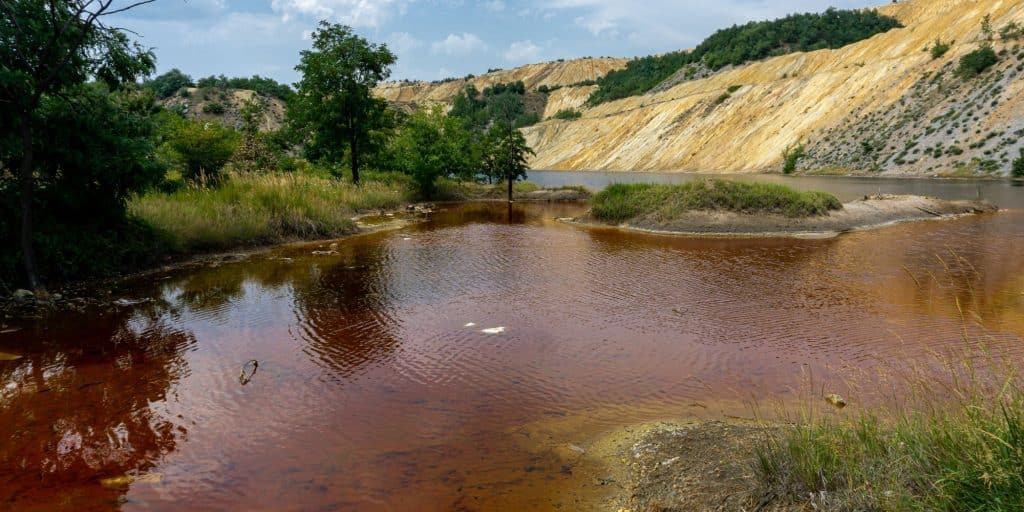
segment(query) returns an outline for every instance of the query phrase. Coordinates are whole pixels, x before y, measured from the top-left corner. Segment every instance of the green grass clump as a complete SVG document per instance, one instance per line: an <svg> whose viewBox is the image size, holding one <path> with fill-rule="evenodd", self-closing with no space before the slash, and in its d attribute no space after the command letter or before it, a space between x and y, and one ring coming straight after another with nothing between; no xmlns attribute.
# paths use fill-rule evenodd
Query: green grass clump
<svg viewBox="0 0 1024 512"><path fill-rule="evenodd" d="M170 193L152 192L131 198L128 214L155 229L174 250L185 253L250 245L276 243L292 239L325 238L349 233L356 229L350 217L360 212L397 207L402 204L407 193L405 188L382 182L367 181L358 186L334 179L291 174L231 175L219 184L207 187L189 186Z"/></svg>
<svg viewBox="0 0 1024 512"><path fill-rule="evenodd" d="M932 395L912 406L904 405L896 415L887 415L865 410L849 419L803 418L769 436L758 450L756 467L762 492L775 495L781 502L811 502L825 510L930 511L1024 511L1024 394L1014 376L994 382L994 386L982 386L969 378L954 379L942 388L931 390Z"/></svg>
<svg viewBox="0 0 1024 512"><path fill-rule="evenodd" d="M659 220L669 220L687 211L726 211L751 214L764 213L784 215L790 217L803 217L826 214L830 210L842 209L840 201L832 195L821 192L801 192L785 186L773 184L736 182L724 180L710 179L675 185L653 184L616 184L608 187L593 198L592 215L598 220L620 222L639 217L651 216Z"/></svg>

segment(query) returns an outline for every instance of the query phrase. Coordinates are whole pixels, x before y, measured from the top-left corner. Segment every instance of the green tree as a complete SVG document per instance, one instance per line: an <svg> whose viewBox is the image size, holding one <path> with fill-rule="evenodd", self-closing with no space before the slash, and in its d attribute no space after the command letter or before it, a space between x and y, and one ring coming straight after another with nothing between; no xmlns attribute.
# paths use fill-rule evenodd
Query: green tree
<svg viewBox="0 0 1024 512"><path fill-rule="evenodd" d="M372 143L372 130L386 121L386 102L374 96L371 89L390 76L390 67L397 59L385 45L371 43L355 34L350 27L322 21L313 35L313 49L301 52L300 64L294 68L302 74L296 93L289 103L288 115L291 125L303 135L310 155L332 162L340 162L348 152L353 181L358 184L360 160L365 145Z"/></svg>
<svg viewBox="0 0 1024 512"><path fill-rule="evenodd" d="M390 146L390 152L393 156L395 168L411 176L421 197L425 199L432 199L436 193L436 182L438 178L464 174L475 169L469 134L459 119L446 115L439 105L432 108L418 111L412 114L399 129Z"/></svg>
<svg viewBox="0 0 1024 512"><path fill-rule="evenodd" d="M175 68L165 73L143 82L143 87L152 90L158 99L164 99L173 95L183 88L187 87L191 87L195 85L191 77Z"/></svg>
<svg viewBox="0 0 1024 512"><path fill-rule="evenodd" d="M1024 148L1020 149L1020 154L1019 158L1015 159L1012 164L1012 168L1011 172L1013 177L1018 178L1024 178Z"/></svg>
<svg viewBox="0 0 1024 512"><path fill-rule="evenodd" d="M96 79L113 88L151 72L154 66L154 54L132 42L122 30L105 23L109 17L156 0L144 0L116 5L114 0L2 0L0 4L0 93L0 160L17 175L20 212L20 248L27 284L34 289L40 286L33 243L33 213L38 167L36 152L38 138L59 127L43 122L42 105L52 101L63 101L70 106L86 80ZM63 173L75 173L81 169L72 163Z"/></svg>
<svg viewBox="0 0 1024 512"><path fill-rule="evenodd" d="M495 121L489 132L484 155L482 159L485 172L496 179L507 181L508 186L507 193L509 202L513 201L513 183L518 180L526 178L528 169L528 155L535 155L534 151L528 146L523 135L516 127L515 122L521 108L521 103L517 104L511 96L504 94L497 97L498 101L493 104Z"/></svg>
<svg viewBox="0 0 1024 512"><path fill-rule="evenodd" d="M233 156L238 146L238 134L213 122L202 123L188 120L180 120L176 130L171 133L168 143L183 168L183 177L187 180L192 181L217 178L221 169Z"/></svg>

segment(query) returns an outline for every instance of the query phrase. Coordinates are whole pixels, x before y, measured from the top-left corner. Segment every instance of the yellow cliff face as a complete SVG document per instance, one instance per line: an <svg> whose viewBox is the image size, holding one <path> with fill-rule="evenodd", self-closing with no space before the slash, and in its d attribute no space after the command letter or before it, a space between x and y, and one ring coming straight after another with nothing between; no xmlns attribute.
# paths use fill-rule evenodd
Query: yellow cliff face
<svg viewBox="0 0 1024 512"><path fill-rule="evenodd" d="M602 77L610 71L623 68L629 60L618 58L593 58L525 65L517 68L492 72L467 80L461 79L444 82L390 82L380 85L376 90L377 95L389 101L415 103L434 102L447 103L468 84L472 84L479 90L501 83L523 81L528 90L533 90L541 86L566 86Z"/></svg>
<svg viewBox="0 0 1024 512"><path fill-rule="evenodd" d="M990 73L967 84L951 75L960 56L979 48L982 18L988 13L996 30L1012 21L1024 24L1024 3L1017 0L909 0L879 9L899 19L904 26L843 48L779 56L681 84L659 93L623 99L583 111L583 118L573 121L549 120L523 130L537 155L530 164L536 169L719 172L753 172L779 169L784 150L799 143L807 144L816 166L843 165L865 171L867 159L857 153L862 142L875 132L888 152L883 159L873 155L873 171L891 174L930 174L977 158L996 162L1004 173L1008 166L1006 154L1015 155L1022 142L1010 141L1013 131L1024 128L1024 96L1019 41L994 41L996 51L1007 50ZM966 153L931 161L920 155L923 144L956 139ZM968 147L975 137L1001 131L1007 140L998 150ZM930 120L960 106L967 110L957 123L927 129ZM937 37L956 43L946 55L934 61L926 50ZM562 108L553 94L546 116ZM719 104L717 100L733 85L742 86ZM585 91L566 91L575 97L586 99ZM995 89L995 93L981 98L981 88ZM930 83L926 78L938 75L942 80ZM841 140L842 149L829 150Z"/></svg>

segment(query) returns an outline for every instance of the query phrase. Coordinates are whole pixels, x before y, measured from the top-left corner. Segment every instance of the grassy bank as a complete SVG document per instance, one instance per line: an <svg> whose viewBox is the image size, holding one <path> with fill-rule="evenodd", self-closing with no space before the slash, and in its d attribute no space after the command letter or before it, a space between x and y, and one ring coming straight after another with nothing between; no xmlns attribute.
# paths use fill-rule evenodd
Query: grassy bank
<svg viewBox="0 0 1024 512"><path fill-rule="evenodd" d="M813 505L816 510L943 511L1024 511L1024 396L1014 365L998 364L979 372L969 362L942 363L941 375L913 370L902 387L906 391L901 403L884 410L867 410L835 415L808 415L770 436L757 452L757 470L763 495L775 497L776 502ZM967 356L956 361L972 361Z"/></svg>
<svg viewBox="0 0 1024 512"><path fill-rule="evenodd" d="M614 184L593 197L592 214L596 219L611 222L621 222L640 217L654 217L658 220L669 220L683 213L691 211L723 211L752 214L779 214L791 217L805 217L825 214L829 211L841 209L843 205L834 196L820 192L801 192L782 185L737 182L713 179L709 179L674 185L652 184Z"/></svg>
<svg viewBox="0 0 1024 512"><path fill-rule="evenodd" d="M240 246L276 243L294 239L325 238L344 235L355 230L351 217L361 212L399 207L406 199L408 192L400 183L368 180L359 186L340 180L295 174L232 175L215 186L189 186L172 193L151 192L130 199L129 215L155 228L172 250L183 253L232 248Z"/></svg>

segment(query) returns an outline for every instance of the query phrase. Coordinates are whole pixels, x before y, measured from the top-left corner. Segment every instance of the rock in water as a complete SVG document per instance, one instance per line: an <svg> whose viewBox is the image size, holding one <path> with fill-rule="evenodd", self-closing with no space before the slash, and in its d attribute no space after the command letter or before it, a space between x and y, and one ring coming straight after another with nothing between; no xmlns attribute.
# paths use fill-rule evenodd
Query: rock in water
<svg viewBox="0 0 1024 512"><path fill-rule="evenodd" d="M26 301L35 299L35 294L29 290L23 289L18 289L13 293L12 297L16 300L21 301Z"/></svg>

